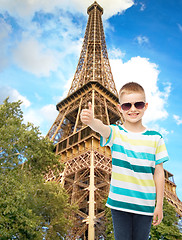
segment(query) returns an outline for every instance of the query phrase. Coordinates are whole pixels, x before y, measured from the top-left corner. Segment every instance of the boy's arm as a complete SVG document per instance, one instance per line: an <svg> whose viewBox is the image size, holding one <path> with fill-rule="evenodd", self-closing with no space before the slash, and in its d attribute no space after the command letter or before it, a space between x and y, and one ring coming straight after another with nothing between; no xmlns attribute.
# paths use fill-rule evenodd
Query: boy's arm
<svg viewBox="0 0 182 240"><path fill-rule="evenodd" d="M163 218L163 205L164 189L164 185L165 183L164 178L164 174L163 163L162 163L155 166L154 179L155 184L156 188L156 205L153 218L153 224L154 226L159 225Z"/></svg>
<svg viewBox="0 0 182 240"><path fill-rule="evenodd" d="M108 125L104 125L101 120L97 119L94 118L93 113L92 106L90 102L89 101L88 106L90 108L86 109L83 109L81 113L81 121L85 124L87 125L95 131L99 133L102 136L107 139L109 137L111 130L109 126Z"/></svg>

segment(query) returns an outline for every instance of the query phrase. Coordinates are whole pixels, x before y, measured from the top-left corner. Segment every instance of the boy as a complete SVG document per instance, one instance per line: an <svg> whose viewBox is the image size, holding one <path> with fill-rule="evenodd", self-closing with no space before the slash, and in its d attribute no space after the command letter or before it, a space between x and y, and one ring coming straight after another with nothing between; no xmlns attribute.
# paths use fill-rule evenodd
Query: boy
<svg viewBox="0 0 182 240"><path fill-rule="evenodd" d="M101 146L108 146L111 148L112 158L112 172L109 196L106 205L111 208L114 230L115 240L147 240L149 236L153 216L153 226L159 225L162 220L163 216L164 175L163 162L168 161L168 156L162 136L157 132L145 128L142 123L142 118L148 106L146 102L145 93L143 87L137 83L131 82L124 85L119 92L119 101L118 110L122 113L124 120L123 125L105 125L98 119L94 119L91 103L89 103L89 109L82 110L81 115L81 121L89 126L101 135ZM156 200L156 207L155 204L155 198Z"/></svg>

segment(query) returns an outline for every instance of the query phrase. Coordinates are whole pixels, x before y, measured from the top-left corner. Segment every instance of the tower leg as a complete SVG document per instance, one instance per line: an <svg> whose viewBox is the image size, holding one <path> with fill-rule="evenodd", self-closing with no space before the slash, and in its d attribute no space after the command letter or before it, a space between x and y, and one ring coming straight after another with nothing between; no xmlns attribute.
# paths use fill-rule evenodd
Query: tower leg
<svg viewBox="0 0 182 240"><path fill-rule="evenodd" d="M94 240L95 238L94 220L95 215L94 206L94 189L95 191L94 186L94 152L95 151L91 150L90 168L90 178L89 195L89 218L88 235L88 240Z"/></svg>

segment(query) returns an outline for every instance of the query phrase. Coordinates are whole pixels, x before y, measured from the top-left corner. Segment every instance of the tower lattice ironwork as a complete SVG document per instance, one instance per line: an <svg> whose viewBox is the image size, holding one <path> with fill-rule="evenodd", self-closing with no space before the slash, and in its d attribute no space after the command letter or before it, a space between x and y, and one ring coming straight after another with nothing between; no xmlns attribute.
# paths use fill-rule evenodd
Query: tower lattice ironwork
<svg viewBox="0 0 182 240"><path fill-rule="evenodd" d="M81 109L88 107L88 102L91 101L95 117L102 120L106 124L113 124L118 122L122 122L122 117L117 108L118 100L118 95L113 78L107 52L102 20L103 9L96 1L86 10L89 16L81 52L77 68L69 91L67 97L57 104L58 115L47 135L55 143L56 153L60 156L60 160L65 164L65 168L57 179L51 171L46 177L47 181L56 181L62 184L67 191L70 197L70 202L78 205L78 209L73 216L74 222L74 226L67 237L67 239L79 239L88 240L100 239L105 237L105 221L103 200L106 199L109 189L109 185L111 173L111 155L109 147L101 148L99 141L99 135L83 124L80 120ZM168 183L174 188L175 184L169 179L169 172L166 176ZM167 191L171 194L171 190L169 186ZM182 207L179 208L182 214Z"/></svg>

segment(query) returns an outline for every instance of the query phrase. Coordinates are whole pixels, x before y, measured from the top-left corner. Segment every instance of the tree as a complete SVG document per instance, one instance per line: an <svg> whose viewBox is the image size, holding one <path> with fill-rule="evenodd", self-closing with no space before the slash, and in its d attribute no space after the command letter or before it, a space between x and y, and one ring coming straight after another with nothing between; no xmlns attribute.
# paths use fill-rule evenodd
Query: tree
<svg viewBox="0 0 182 240"><path fill-rule="evenodd" d="M106 203L107 199L105 199L104 198L103 203L105 210L105 225L106 229L105 234L106 236L106 240L112 240L116 239L114 237L114 231L113 227L112 218L111 209L107 207L106 208Z"/></svg>
<svg viewBox="0 0 182 240"><path fill-rule="evenodd" d="M178 222L178 227L180 231L181 234L182 232L182 219L181 216Z"/></svg>
<svg viewBox="0 0 182 240"><path fill-rule="evenodd" d="M176 212L173 206L172 207L164 197L164 203L163 207L164 217L160 225L156 226L157 227L152 226L151 228L150 237L151 235L150 239L155 240L161 239L168 240L174 240L178 239L178 240L182 239L182 235L179 230L178 225L178 220L179 220L176 215Z"/></svg>
<svg viewBox="0 0 182 240"><path fill-rule="evenodd" d="M24 175L20 175L20 173L12 169L7 175L0 175L0 190L1 194L0 203L0 239L6 240L7 239L42 239L42 231L36 231L38 227L40 228L41 221L40 217L33 213L32 208L27 206L29 201L28 196L28 192L32 188L28 188L31 184L25 177ZM26 185L28 182L28 186Z"/></svg>
<svg viewBox="0 0 182 240"><path fill-rule="evenodd" d="M54 144L47 139L41 136L40 130L29 123L27 124L23 123L23 113L20 107L21 103L20 101L10 103L7 98L0 107L0 195L0 239L4 240L15 239L42 239L44 235L46 240L51 239L63 239L60 237L64 236L70 224L67 218L72 208L68 203L68 197L64 190L59 185L54 182L45 184L44 176L51 168L56 172L57 169L61 170L63 168L54 152Z"/></svg>
<svg viewBox="0 0 182 240"><path fill-rule="evenodd" d="M106 224L105 223L106 227L106 240L112 240L116 239L114 237L114 232L112 220L112 217L110 208L106 207L105 208Z"/></svg>
<svg viewBox="0 0 182 240"><path fill-rule="evenodd" d="M21 101L10 103L7 98L0 107L0 171L3 172L19 167L21 164L26 163L26 168L35 174L37 173L42 175L49 170L48 167L55 168L60 167L60 164L54 152L54 145L46 138L42 137L40 132L38 128L33 126L31 123L25 124L23 122L23 113L20 107Z"/></svg>

